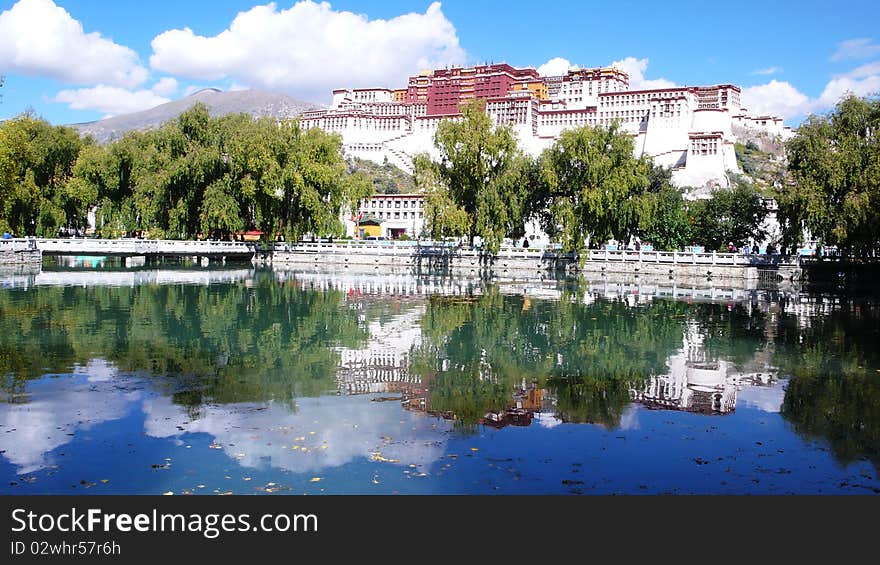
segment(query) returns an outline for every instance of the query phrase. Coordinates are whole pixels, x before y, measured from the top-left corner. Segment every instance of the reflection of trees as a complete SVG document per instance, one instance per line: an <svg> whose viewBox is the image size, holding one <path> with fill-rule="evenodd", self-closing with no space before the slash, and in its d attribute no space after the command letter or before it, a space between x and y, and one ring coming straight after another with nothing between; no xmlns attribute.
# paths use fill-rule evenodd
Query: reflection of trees
<svg viewBox="0 0 880 565"><path fill-rule="evenodd" d="M12 375L13 380L32 378L51 372L67 372L75 364L85 364L90 358L101 357L112 361L121 369L176 377L165 383L183 404L195 407L206 399L216 402L262 401L272 399L286 401L296 397L316 395L335 388L335 372L339 357L333 346L357 346L366 339L366 329L357 323L357 313L344 308L341 293L304 291L291 282L280 284L268 276L259 276L249 285L171 286L140 285L136 287L42 288L37 292L9 292L0 294L0 374Z"/></svg>
<svg viewBox="0 0 880 565"><path fill-rule="evenodd" d="M679 302L657 301L639 308L630 308L623 302L599 301L586 306L566 294L561 301L530 301L527 308L523 297L503 295L490 289L484 296L470 300L435 298L430 300L423 323L425 341L412 355L411 372L431 377L429 392L429 410L453 413L466 424L473 424L488 411L501 410L510 403L512 393L524 380L548 388L557 397L558 409L564 420L583 422L599 422L616 425L624 407L630 402L629 389L631 384L665 369L666 358L680 347L687 305Z"/></svg>
<svg viewBox="0 0 880 565"><path fill-rule="evenodd" d="M764 313L756 309L748 309L744 304L736 304L729 307L725 305L705 303L696 303L689 308L688 315L697 325L702 338L702 345L707 359L715 360L723 359L740 366L752 360L757 352L765 346L768 320Z"/></svg>
<svg viewBox="0 0 880 565"><path fill-rule="evenodd" d="M875 466L880 469L880 372L880 356L877 349L877 311L868 311L865 317L856 306L811 319L810 327L798 327L797 320L790 316L784 318L780 326L781 347L776 361L783 373L790 376L782 408L782 415L791 422L798 433L810 438L820 438L827 441L838 460L846 464L866 456Z"/></svg>
<svg viewBox="0 0 880 565"><path fill-rule="evenodd" d="M554 390L557 401L557 416L564 422L601 424L610 428L618 427L625 407L631 402L630 386L627 380L615 378L597 378L585 376L580 376L570 379L566 378L553 380L550 386Z"/></svg>

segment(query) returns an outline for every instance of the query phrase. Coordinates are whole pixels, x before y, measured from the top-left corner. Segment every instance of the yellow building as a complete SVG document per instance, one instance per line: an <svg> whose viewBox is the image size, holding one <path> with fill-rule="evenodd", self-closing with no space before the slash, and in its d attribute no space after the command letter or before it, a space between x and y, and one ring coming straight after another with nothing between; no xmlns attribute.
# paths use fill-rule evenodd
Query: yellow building
<svg viewBox="0 0 880 565"><path fill-rule="evenodd" d="M357 237L360 239L373 236L378 237L382 236L381 220L373 216L366 216L357 223L356 230Z"/></svg>
<svg viewBox="0 0 880 565"><path fill-rule="evenodd" d="M532 92L537 99L542 100L549 100L549 93L548 88L545 82L540 80L536 80L534 81L514 83L511 88L511 92L523 91L528 90Z"/></svg>

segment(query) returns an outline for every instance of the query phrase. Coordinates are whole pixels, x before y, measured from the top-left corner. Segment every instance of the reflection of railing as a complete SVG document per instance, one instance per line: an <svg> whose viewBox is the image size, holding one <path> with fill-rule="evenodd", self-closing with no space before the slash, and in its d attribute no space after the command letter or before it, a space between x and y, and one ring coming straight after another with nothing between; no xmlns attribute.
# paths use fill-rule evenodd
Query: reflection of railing
<svg viewBox="0 0 880 565"><path fill-rule="evenodd" d="M338 242L299 242L291 244L277 243L273 249L279 252L308 253L335 255L367 254L418 256L448 256L482 258L486 256L485 251L451 242L419 241L346 240ZM676 265L763 266L772 266L794 264L798 259L780 255L679 251L659 251L594 249L585 251L582 257L589 261L654 263ZM576 254L549 247L532 247L528 248L503 246L492 256L497 260L512 259L562 258L573 259L578 258Z"/></svg>
<svg viewBox="0 0 880 565"><path fill-rule="evenodd" d="M253 271L248 269L237 270L160 270L138 271L98 271L94 270L78 271L67 270L59 271L41 271L33 273L12 274L0 277L0 285L10 288L22 288L26 289L36 286L126 287L132 287L142 285L175 285L190 284L201 285L233 283L249 279L253 276Z"/></svg>

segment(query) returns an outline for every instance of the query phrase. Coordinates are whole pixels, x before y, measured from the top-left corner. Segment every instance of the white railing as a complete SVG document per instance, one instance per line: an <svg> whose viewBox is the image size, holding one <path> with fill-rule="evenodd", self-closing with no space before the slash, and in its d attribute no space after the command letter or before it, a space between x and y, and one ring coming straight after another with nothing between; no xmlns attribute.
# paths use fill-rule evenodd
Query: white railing
<svg viewBox="0 0 880 565"><path fill-rule="evenodd" d="M34 238L14 238L10 239L0 239L0 252L14 252L35 251L37 250L36 241Z"/></svg>
<svg viewBox="0 0 880 565"><path fill-rule="evenodd" d="M589 250L587 259L591 261L620 262L632 262L678 264L711 265L745 266L771 263L770 257L765 255L749 255L738 253L719 253L715 252L703 253L676 251L608 250Z"/></svg>
<svg viewBox="0 0 880 565"><path fill-rule="evenodd" d="M175 255L217 255L252 254L255 248L253 244L245 242L217 241L159 240L137 239L133 238L105 239L71 238L51 239L39 238L35 240L37 248L45 254L61 253L86 255L91 254L101 255L111 254L152 255L160 254Z"/></svg>

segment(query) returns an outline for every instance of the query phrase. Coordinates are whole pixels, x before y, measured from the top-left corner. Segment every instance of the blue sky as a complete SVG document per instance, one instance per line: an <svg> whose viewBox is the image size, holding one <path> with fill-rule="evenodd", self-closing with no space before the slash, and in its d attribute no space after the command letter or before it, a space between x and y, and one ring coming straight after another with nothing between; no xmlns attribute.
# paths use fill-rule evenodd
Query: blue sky
<svg viewBox="0 0 880 565"><path fill-rule="evenodd" d="M31 109L54 124L81 122L141 109L184 96L206 85L228 89L257 88L285 92L302 99L327 105L332 87L404 86L406 77L426 67L492 61L532 67L550 73L575 65L589 67L617 64L630 73L632 87L733 83L742 87L744 103L752 112L780 115L795 127L807 114L828 111L845 91L863 95L880 92L880 2L632 2L448 0L437 2L347 0L321 4L288 0L269 4L229 0L134 1L130 0L0 0L0 74L7 76L0 101L0 120Z"/></svg>

